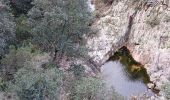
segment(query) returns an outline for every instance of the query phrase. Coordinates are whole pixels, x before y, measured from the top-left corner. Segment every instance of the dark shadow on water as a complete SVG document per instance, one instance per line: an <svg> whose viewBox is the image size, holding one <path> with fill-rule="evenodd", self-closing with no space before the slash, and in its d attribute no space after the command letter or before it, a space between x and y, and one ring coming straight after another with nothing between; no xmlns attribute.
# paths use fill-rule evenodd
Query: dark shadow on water
<svg viewBox="0 0 170 100"><path fill-rule="evenodd" d="M119 49L119 50L115 52L113 56L111 56L107 62L103 65L101 69L103 78L105 81L108 88L111 87L113 87L115 90L117 92L123 96L127 98L134 95L140 95L145 93L146 94L149 96L153 95L154 93L150 90L147 88L146 84L151 82L150 81L149 75L148 75L146 70L142 64L134 60L134 59L131 55L128 49L124 46L123 47Z"/></svg>
<svg viewBox="0 0 170 100"><path fill-rule="evenodd" d="M130 51L126 48L128 47L123 46L123 47L119 49L119 50L115 52L113 56L110 57L108 61L116 61L116 60L120 61L121 64L124 65L126 70L129 74L129 78L131 78L131 80L142 79L142 81L146 84L151 82L149 76L150 75L148 75L146 70L142 64L136 61L135 60L130 53Z"/></svg>

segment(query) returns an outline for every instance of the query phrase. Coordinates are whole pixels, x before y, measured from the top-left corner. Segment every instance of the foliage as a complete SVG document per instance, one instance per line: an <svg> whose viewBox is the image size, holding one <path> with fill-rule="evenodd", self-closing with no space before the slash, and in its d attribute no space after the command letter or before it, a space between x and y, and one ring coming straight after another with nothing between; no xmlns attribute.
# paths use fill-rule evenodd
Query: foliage
<svg viewBox="0 0 170 100"><path fill-rule="evenodd" d="M36 53L40 51L36 50L35 50L34 46L30 44L30 45L16 49L15 46L10 46L9 54L5 55L6 56L2 59L1 64L2 62L2 69L1 67L2 72L1 74L5 80L9 80L13 78L13 74L20 68L24 66L26 62L31 60L32 56L36 54Z"/></svg>
<svg viewBox="0 0 170 100"><path fill-rule="evenodd" d="M166 83L164 86L164 90L166 98L169 99L170 99L170 83Z"/></svg>
<svg viewBox="0 0 170 100"><path fill-rule="evenodd" d="M1 1L0 2L0 9L1 7L0 12L0 58L4 56L5 53L7 53L8 47L8 45L14 43L15 37L15 25L13 17L11 13L9 13L9 9L10 10L8 6L6 5Z"/></svg>
<svg viewBox="0 0 170 100"><path fill-rule="evenodd" d="M21 15L15 19L16 23L16 37L19 42L21 42L25 40L30 39L32 37L30 32L31 30L31 29L28 25L27 21L27 17L25 15Z"/></svg>
<svg viewBox="0 0 170 100"><path fill-rule="evenodd" d="M17 94L20 100L58 100L63 90L69 98L67 99L74 100L81 100L85 99L92 100L104 100L106 96L103 89L103 84L100 78L93 77L89 77L85 76L85 70L84 66L75 64L71 65L70 71L60 71L56 63L52 62L53 63L45 62L49 60L46 56L41 58L39 55L43 54L39 50L40 47L42 51L50 52L59 58L62 59L63 56L67 58L76 58L84 56L86 52L85 46L85 42L83 38L90 30L88 26L91 18L91 15L87 8L87 0L0 0L0 5L0 60L2 57L0 69L1 73L0 80L0 90L3 91L12 93ZM10 13L11 9L7 6L9 3L15 17L15 21L12 14ZM16 42L17 39L17 46L8 46ZM27 44L30 40L33 44ZM65 77L69 77L69 81L66 80ZM25 44L25 40L29 40L26 42ZM113 0L106 0L111 1Z"/></svg>
<svg viewBox="0 0 170 100"><path fill-rule="evenodd" d="M71 93L69 98L71 99L69 100L123 100L123 97L114 91L114 89L112 90L107 90L105 86L105 85L100 78L90 77L81 77L81 79L77 80L75 80L73 86L71 90Z"/></svg>
<svg viewBox="0 0 170 100"><path fill-rule="evenodd" d="M100 80L96 78L88 77L83 77L79 80L75 81L75 83L71 92L72 92L70 97L71 99L72 100L79 100L83 99L94 100L97 94L101 88L102 85Z"/></svg>
<svg viewBox="0 0 170 100"><path fill-rule="evenodd" d="M80 65L72 64L70 70L71 71L73 71L74 76L78 79L80 79L83 75L85 71L85 70L84 66Z"/></svg>
<svg viewBox="0 0 170 100"><path fill-rule="evenodd" d="M46 100L44 99L49 98L51 100L57 100L58 95L60 88L62 84L62 79L63 75L62 71L58 70L59 69L54 68L43 70L39 70L35 69L35 67L31 64L27 64L27 66L22 67L24 68L19 69L17 73L15 74L14 81L10 81L12 82L8 85L10 90L13 92L16 92L20 99L21 100Z"/></svg>
<svg viewBox="0 0 170 100"><path fill-rule="evenodd" d="M33 5L30 3L34 0L10 0L10 3L13 9L14 13L15 16L19 16L21 14L25 14L31 9Z"/></svg>
<svg viewBox="0 0 170 100"><path fill-rule="evenodd" d="M0 78L0 91L5 91L5 90L7 87L6 83L5 83L1 77Z"/></svg>
<svg viewBox="0 0 170 100"><path fill-rule="evenodd" d="M158 25L160 24L160 20L157 16L155 17L154 17L150 19L149 19L145 22L148 24L153 28Z"/></svg>
<svg viewBox="0 0 170 100"><path fill-rule="evenodd" d="M90 77L85 76L85 70L84 66L75 64L72 64L70 70L69 68L69 73L67 73L64 79L64 85L63 85L65 88L65 92L66 90L69 95L69 97L68 95L69 100L87 100L85 99L90 100L101 100L96 98L98 97L98 96L102 90L103 83L102 83L100 78Z"/></svg>
<svg viewBox="0 0 170 100"><path fill-rule="evenodd" d="M114 91L114 89L112 90L107 90L104 83L103 83L101 78L99 77L93 77L85 76L85 70L84 66L80 65L72 64L70 72L71 71L73 71L74 78L70 76L72 76L69 72L68 78L70 79L65 79L64 84L68 84L63 86L68 90L65 91L69 91L68 94L70 94L69 97L70 100L123 100L123 97Z"/></svg>
<svg viewBox="0 0 170 100"><path fill-rule="evenodd" d="M82 38L84 34L88 33L89 29L88 26L90 13L87 11L86 6L86 0L49 0L51 1L45 0L36 0L32 3L35 5L30 11L28 14L29 18L30 25L33 29L32 28L33 38L33 43L35 43L40 46L43 50L52 52L56 52L61 58L64 55L72 57L75 56L81 56L84 50Z"/></svg>

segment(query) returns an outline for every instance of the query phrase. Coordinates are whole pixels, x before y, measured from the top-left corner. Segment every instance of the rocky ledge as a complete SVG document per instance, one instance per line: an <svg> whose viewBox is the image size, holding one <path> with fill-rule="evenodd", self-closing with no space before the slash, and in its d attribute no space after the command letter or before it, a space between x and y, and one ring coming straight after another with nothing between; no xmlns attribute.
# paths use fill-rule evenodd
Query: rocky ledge
<svg viewBox="0 0 170 100"><path fill-rule="evenodd" d="M96 8L95 13L97 17L92 25L92 29L97 31L97 35L88 39L88 43L87 45L90 49L89 55L93 58L93 60L101 64L102 65L116 49L119 49L120 47L125 45L130 51L135 60L142 63L146 68L151 80L155 83L156 87L154 88L161 90L158 96L151 97L151 99L165 100L163 91L162 90L162 85L170 81L170 6L170 2L164 2L161 0L151 0L155 2L143 2L143 0L138 0L138 2L132 2L135 0L122 0L118 1L116 0L110 5L104 5L103 9ZM97 3L101 0L94 0L97 8ZM130 17L133 17L133 23L130 23ZM129 24L132 24L130 28ZM129 32L127 36L127 31ZM134 14L135 12L135 16L133 16Z"/></svg>

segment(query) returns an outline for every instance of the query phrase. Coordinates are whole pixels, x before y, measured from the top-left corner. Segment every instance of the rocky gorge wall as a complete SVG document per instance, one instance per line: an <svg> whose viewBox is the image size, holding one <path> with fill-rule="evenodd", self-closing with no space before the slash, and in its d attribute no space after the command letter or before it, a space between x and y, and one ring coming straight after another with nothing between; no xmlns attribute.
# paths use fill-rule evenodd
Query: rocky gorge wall
<svg viewBox="0 0 170 100"><path fill-rule="evenodd" d="M161 90L159 96L151 97L152 99L165 100L164 95L161 88L164 83L170 82L170 6L170 2L167 0L148 0L146 3L145 0L139 0L136 2L132 2L135 0L122 0L118 1L114 0L111 5L104 5L104 3L102 8L101 6L102 4L98 7L100 0L93 0L96 8L95 13L97 17L92 25L92 29L96 31L96 35L88 39L88 43L87 46L92 50L88 53L94 60L102 65L109 57L115 51L121 47L125 45L130 51L135 60L142 63L146 68L151 80L155 83L156 87L155 88ZM133 16L133 21L130 31L129 28L130 17L136 12L135 16ZM129 31L128 36L127 31Z"/></svg>

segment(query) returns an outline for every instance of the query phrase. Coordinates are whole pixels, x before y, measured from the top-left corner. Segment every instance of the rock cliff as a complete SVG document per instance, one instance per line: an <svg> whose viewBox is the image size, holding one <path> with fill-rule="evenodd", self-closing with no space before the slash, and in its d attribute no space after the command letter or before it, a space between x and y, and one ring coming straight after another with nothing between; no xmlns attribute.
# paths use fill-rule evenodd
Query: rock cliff
<svg viewBox="0 0 170 100"><path fill-rule="evenodd" d="M98 63L102 64L108 59L111 54L122 46L127 46L135 60L142 63L145 67L152 81L156 84L156 88L161 90L162 85L166 83L166 82L170 82L170 25L170 4L169 0L117 0L113 0L112 4L103 3L98 0L94 0L95 8L96 6L94 13L96 17L95 21L92 25L92 29L97 31L94 37L89 38L87 46L92 50L88 54ZM159 96L154 98L165 100L162 90Z"/></svg>

